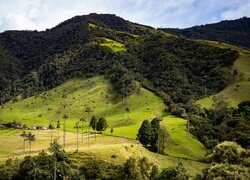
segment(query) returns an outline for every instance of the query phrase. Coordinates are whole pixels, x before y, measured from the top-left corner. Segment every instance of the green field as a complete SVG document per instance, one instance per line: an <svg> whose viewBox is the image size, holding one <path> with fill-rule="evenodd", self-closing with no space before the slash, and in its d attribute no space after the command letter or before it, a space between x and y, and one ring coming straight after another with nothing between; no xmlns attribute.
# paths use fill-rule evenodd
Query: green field
<svg viewBox="0 0 250 180"><path fill-rule="evenodd" d="M75 132L74 126L77 121L84 116L87 122L84 122L84 132L86 132L90 119L93 115L100 117L102 116L106 118L109 126L103 134L110 134L110 128L114 129L113 135L135 139L139 128L143 120L148 119L150 120L155 117L164 117L164 124L170 133L172 142L166 153L172 156L191 159L195 160L203 158L206 151L202 144L197 141L193 136L189 136L186 131L186 121L183 119L172 117L173 116L168 117L164 110L165 106L161 98L146 89L142 88L132 95L122 101L121 99L113 99L111 87L108 81L101 76L85 80L83 79L75 79L67 82L56 88L33 97L28 98L15 103L10 102L5 105L1 112L0 118L7 122L15 120L29 126L34 126L41 125L48 126L51 122L55 127L57 119L61 121L61 130L63 126L63 115L67 114L69 118L66 121L66 130L70 132ZM85 110L86 108L90 108L91 112L86 114ZM62 107L65 103L65 109Z"/></svg>
<svg viewBox="0 0 250 180"><path fill-rule="evenodd" d="M239 58L235 61L233 69L237 69L237 70L240 75L241 72L242 76L238 78L232 83L220 92L216 94L218 95L219 94L224 96L230 100L231 104L232 107L236 107L238 103L242 102L243 101L250 100L250 51L241 49L237 47L229 45L224 43L220 43L211 41L199 41L201 42L205 42L211 45L222 48L230 48L238 51L239 53ZM198 100L197 103L206 108L211 108L213 103L213 97L214 95Z"/></svg>

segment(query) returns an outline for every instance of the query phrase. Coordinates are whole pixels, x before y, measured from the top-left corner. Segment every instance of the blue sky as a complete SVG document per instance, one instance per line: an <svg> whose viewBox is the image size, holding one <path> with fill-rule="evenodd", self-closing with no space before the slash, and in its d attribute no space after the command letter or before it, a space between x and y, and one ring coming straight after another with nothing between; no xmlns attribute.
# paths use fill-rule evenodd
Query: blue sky
<svg viewBox="0 0 250 180"><path fill-rule="evenodd" d="M216 22L227 19L236 19L245 16L250 17L250 0L0 0L0 32L7 30L44 30L53 27L59 23L76 15L85 15L93 12L100 13L109 13L117 15L131 21L155 27L174 27L183 28L203 24Z"/></svg>

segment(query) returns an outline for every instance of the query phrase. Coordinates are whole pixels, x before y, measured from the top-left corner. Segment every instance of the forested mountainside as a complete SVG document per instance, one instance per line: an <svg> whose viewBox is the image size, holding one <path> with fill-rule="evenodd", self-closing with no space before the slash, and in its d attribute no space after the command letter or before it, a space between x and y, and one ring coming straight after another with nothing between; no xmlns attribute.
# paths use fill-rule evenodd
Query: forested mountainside
<svg viewBox="0 0 250 180"><path fill-rule="evenodd" d="M182 29L168 28L164 28L161 30L192 39L203 39L216 41L228 43L234 45L243 47L250 48L250 18L244 17L239 19L233 20L229 20L218 22L220 23L209 24Z"/></svg>
<svg viewBox="0 0 250 180"><path fill-rule="evenodd" d="M34 31L7 31L0 34L1 59L0 60L2 69L0 79L1 101L5 102L21 94L24 98L37 93L54 87L73 77L90 77L105 74L119 87L113 89L120 89L123 95L127 96L132 93L134 81L139 81L143 86L156 92L167 98L167 101L172 101L177 103L199 98L205 95L211 94L224 88L237 74L233 73L230 69L238 55L237 51L214 47L182 38L169 35L149 27L132 23L114 15L104 14L92 14L85 16L78 16L66 21L51 29L42 32ZM204 86L206 86L206 91L204 94Z"/></svg>

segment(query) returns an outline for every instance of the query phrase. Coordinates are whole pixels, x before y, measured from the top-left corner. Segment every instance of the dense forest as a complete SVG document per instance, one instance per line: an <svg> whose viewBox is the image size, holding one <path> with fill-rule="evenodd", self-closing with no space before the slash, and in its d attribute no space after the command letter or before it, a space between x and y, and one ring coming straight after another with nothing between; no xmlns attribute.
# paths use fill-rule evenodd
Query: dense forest
<svg viewBox="0 0 250 180"><path fill-rule="evenodd" d="M220 23L209 24L182 29L166 28L160 29L167 32L168 32L188 38L193 39L201 39L212 40L226 43L238 46L250 48L250 18L244 17L243 18L235 20L229 20L218 22Z"/></svg>

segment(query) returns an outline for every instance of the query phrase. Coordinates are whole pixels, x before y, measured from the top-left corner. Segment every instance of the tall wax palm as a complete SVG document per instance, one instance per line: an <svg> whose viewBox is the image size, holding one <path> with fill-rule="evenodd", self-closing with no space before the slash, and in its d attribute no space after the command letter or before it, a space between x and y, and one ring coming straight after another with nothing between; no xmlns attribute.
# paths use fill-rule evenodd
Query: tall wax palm
<svg viewBox="0 0 250 180"><path fill-rule="evenodd" d="M83 124L85 120L85 118L83 116L80 120L82 123L81 127L82 133L82 140L81 140L83 144Z"/></svg>
<svg viewBox="0 0 250 180"><path fill-rule="evenodd" d="M25 153L25 143L27 135L26 131L22 131L24 132L20 135L23 139L23 153Z"/></svg>
<svg viewBox="0 0 250 180"><path fill-rule="evenodd" d="M60 121L58 119L56 127L58 130L58 139L57 137L59 143L59 138L60 126Z"/></svg>
<svg viewBox="0 0 250 180"><path fill-rule="evenodd" d="M32 134L30 131L27 135L25 140L29 141L29 157L31 154L31 143L36 140L35 135L36 134Z"/></svg>
<svg viewBox="0 0 250 180"><path fill-rule="evenodd" d="M75 126L74 127L77 131L77 152L78 150L79 145L78 142L78 137L79 131L80 125L79 127L79 122L76 122Z"/></svg>
<svg viewBox="0 0 250 180"><path fill-rule="evenodd" d="M66 115L65 113L63 117L64 121L63 130L64 131L63 138L63 146L65 149L66 145L66 119L68 119L67 113Z"/></svg>

